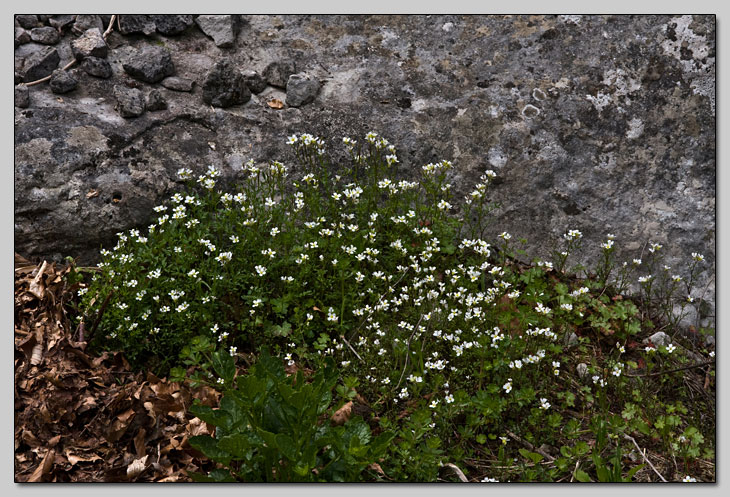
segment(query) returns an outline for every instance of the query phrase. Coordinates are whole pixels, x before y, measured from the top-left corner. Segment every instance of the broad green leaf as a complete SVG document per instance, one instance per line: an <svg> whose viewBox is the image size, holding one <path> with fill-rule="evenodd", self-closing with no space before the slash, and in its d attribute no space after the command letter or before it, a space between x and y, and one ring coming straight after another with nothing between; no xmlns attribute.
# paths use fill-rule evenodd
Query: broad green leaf
<svg viewBox="0 0 730 497"><path fill-rule="evenodd" d="M592 481L588 474L583 471L584 470L578 469L577 469L574 474L575 479L580 482L590 482Z"/></svg>
<svg viewBox="0 0 730 497"><path fill-rule="evenodd" d="M211 437L206 435L202 436L195 436L189 439L190 445L204 454L208 458L226 465L230 464L231 454L226 451L219 448L218 445L218 441Z"/></svg>
<svg viewBox="0 0 730 497"><path fill-rule="evenodd" d="M297 462L297 448L295 443L293 439L289 436L283 433L278 433L275 437L276 444L281 453L288 459L293 462Z"/></svg>
<svg viewBox="0 0 730 497"><path fill-rule="evenodd" d="M227 385L231 383L235 374L235 365L233 357L224 350L218 350L212 354L212 364L214 370L219 377L223 378Z"/></svg>

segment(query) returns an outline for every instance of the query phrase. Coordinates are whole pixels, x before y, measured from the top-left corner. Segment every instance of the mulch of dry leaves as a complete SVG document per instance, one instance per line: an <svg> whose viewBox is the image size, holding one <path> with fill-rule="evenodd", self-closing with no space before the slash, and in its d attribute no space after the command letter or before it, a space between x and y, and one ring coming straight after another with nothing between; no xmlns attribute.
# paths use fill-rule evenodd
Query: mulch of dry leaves
<svg viewBox="0 0 730 497"><path fill-rule="evenodd" d="M70 266L59 267L54 263L34 264L15 253L14 332L15 341L14 362L15 385L14 448L15 482L166 482L191 481L186 471L209 471L213 466L188 445L189 437L210 433L212 427L187 413L187 409L196 398L208 405L217 405L220 393L206 387L194 389L147 374L130 372L129 365L120 353L105 353L95 357L86 352L83 329L73 328L67 312L67 304L74 299L80 284L70 285L63 277L71 270Z"/></svg>

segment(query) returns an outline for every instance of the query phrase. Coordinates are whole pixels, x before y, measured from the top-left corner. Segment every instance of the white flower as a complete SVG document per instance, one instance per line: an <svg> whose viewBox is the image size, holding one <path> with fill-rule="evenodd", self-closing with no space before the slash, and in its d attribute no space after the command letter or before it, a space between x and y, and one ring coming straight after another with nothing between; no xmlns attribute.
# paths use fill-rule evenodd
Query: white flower
<svg viewBox="0 0 730 497"><path fill-rule="evenodd" d="M239 242L239 237L235 235L232 235L228 238L230 239L233 244L234 242L234 244Z"/></svg>
<svg viewBox="0 0 730 497"><path fill-rule="evenodd" d="M507 382L503 386L503 388L506 393L510 393L512 389L512 380L510 377Z"/></svg>
<svg viewBox="0 0 730 497"><path fill-rule="evenodd" d="M540 409L545 410L549 409L551 406L551 405L546 398L540 398L540 404L541 402Z"/></svg>
<svg viewBox="0 0 730 497"><path fill-rule="evenodd" d="M581 232L578 230L569 230L565 235L564 233L564 238L567 240L572 240L581 238L583 236Z"/></svg>
<svg viewBox="0 0 730 497"><path fill-rule="evenodd" d="M683 482L697 482L697 480L695 478L688 475L687 476L686 475L682 481Z"/></svg>
<svg viewBox="0 0 730 497"><path fill-rule="evenodd" d="M700 262L704 261L704 256L698 253L694 252L691 254L694 261Z"/></svg>
<svg viewBox="0 0 730 497"><path fill-rule="evenodd" d="M221 263L219 264L223 265L228 262L232 259L232 252L222 252L215 258Z"/></svg>
<svg viewBox="0 0 730 497"><path fill-rule="evenodd" d="M229 350L229 353L232 357L237 351L237 347L233 346L231 346Z"/></svg>
<svg viewBox="0 0 730 497"><path fill-rule="evenodd" d="M452 394L450 394L446 396L444 400L445 400L445 402L449 404L454 402L454 398Z"/></svg>
<svg viewBox="0 0 730 497"><path fill-rule="evenodd" d="M438 399L434 399L429 405L429 407L434 408L436 408L439 403L439 401Z"/></svg>
<svg viewBox="0 0 730 497"><path fill-rule="evenodd" d="M270 231L270 235L273 237L280 233L280 229L277 227L273 227Z"/></svg>
<svg viewBox="0 0 730 497"><path fill-rule="evenodd" d="M188 276L193 277L197 277L199 273L196 269L193 269L187 273Z"/></svg>
<svg viewBox="0 0 730 497"><path fill-rule="evenodd" d="M676 350L676 346L670 343L665 348L667 353L672 353Z"/></svg>

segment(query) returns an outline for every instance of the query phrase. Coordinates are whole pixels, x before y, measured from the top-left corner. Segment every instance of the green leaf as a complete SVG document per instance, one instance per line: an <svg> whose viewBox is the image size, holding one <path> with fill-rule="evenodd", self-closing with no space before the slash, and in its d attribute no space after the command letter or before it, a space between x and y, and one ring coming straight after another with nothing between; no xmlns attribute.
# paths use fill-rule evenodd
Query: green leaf
<svg viewBox="0 0 730 497"><path fill-rule="evenodd" d="M521 448L520 450L519 448L519 453L524 457L530 460L534 463L536 464L540 462L544 457L540 454L533 452L531 452L525 449Z"/></svg>
<svg viewBox="0 0 730 497"><path fill-rule="evenodd" d="M190 445L204 454L208 458L216 462L219 462L225 465L229 465L231 458L231 454L226 451L219 448L218 445L218 441L211 437L206 435L202 436L196 436L189 439Z"/></svg>
<svg viewBox="0 0 730 497"><path fill-rule="evenodd" d="M251 448L251 442L247 436L243 434L238 433L222 437L218 442L218 447L223 450L231 454L236 459L245 459Z"/></svg>
<svg viewBox="0 0 730 497"><path fill-rule="evenodd" d="M280 433L275 436L276 445L283 455L290 461L295 462L298 460L297 455L297 448L295 443L293 439L289 436L283 433Z"/></svg>
<svg viewBox="0 0 730 497"><path fill-rule="evenodd" d="M212 358L212 363L214 370L219 377L223 378L227 385L231 383L235 374L235 365L233 357L225 351L220 350L213 353Z"/></svg>
<svg viewBox="0 0 730 497"><path fill-rule="evenodd" d="M574 472L574 478L580 482L592 482L592 481L588 474L583 471L584 470L578 469Z"/></svg>

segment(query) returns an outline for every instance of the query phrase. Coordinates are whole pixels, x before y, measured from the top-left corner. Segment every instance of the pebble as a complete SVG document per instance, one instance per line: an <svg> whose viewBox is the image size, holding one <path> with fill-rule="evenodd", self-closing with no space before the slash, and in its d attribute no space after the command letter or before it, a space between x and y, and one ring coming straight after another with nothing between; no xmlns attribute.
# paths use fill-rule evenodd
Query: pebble
<svg viewBox="0 0 730 497"><path fill-rule="evenodd" d="M152 15L152 20L154 23L158 32L166 36L178 35L194 24L193 15Z"/></svg>
<svg viewBox="0 0 730 497"><path fill-rule="evenodd" d="M15 15L15 19L23 28L28 29L32 29L40 25L37 15L29 14L31 15Z"/></svg>
<svg viewBox="0 0 730 497"><path fill-rule="evenodd" d="M56 68L60 62L60 58L56 49L51 47L47 47L32 54L26 58L24 62L23 79L26 83L38 80L51 74Z"/></svg>
<svg viewBox="0 0 730 497"><path fill-rule="evenodd" d="M314 101L319 90L320 86L319 80L303 72L298 74L294 74L289 77L286 89L286 104L292 107L299 107L305 105Z"/></svg>
<svg viewBox="0 0 730 497"><path fill-rule="evenodd" d="M58 69L53 72L49 82L51 91L56 94L65 94L75 89L78 85L77 80L67 71Z"/></svg>
<svg viewBox="0 0 730 497"><path fill-rule="evenodd" d="M23 84L18 84L20 85L15 86L14 93L14 102L16 107L21 108L27 108L30 102L29 97L29 90L27 86Z"/></svg>
<svg viewBox="0 0 730 497"><path fill-rule="evenodd" d="M149 111L157 111L167 109L168 105L161 92L157 89L153 89L148 93L146 100L146 109Z"/></svg>
<svg viewBox="0 0 730 497"><path fill-rule="evenodd" d="M51 26L61 31L76 20L76 15L63 14L61 15L55 15L50 17L48 21Z"/></svg>
<svg viewBox="0 0 730 497"><path fill-rule="evenodd" d="M576 368L576 370L578 374L581 379L585 378L588 374L588 366L584 363L579 363Z"/></svg>
<svg viewBox="0 0 730 497"><path fill-rule="evenodd" d="M246 85L242 74L238 71L233 63L228 60L222 60L217 62L208 74L203 85L203 98L204 102L215 107L219 107L223 108L244 103L250 100L251 96L251 92Z"/></svg>
<svg viewBox="0 0 730 497"><path fill-rule="evenodd" d="M671 343L671 338L665 333L660 331L643 340L642 342L646 344L650 342L657 346L665 346Z"/></svg>
<svg viewBox="0 0 730 497"><path fill-rule="evenodd" d="M135 78L144 82L151 83L157 83L166 77L174 74L174 65L169 51L161 47L153 46L149 46L128 57L126 61L122 64L123 69L130 75Z"/></svg>
<svg viewBox="0 0 730 497"><path fill-rule="evenodd" d="M285 89L287 85L289 77L296 72L296 64L292 61L276 61L271 63L264 69L263 74L264 79L272 86Z"/></svg>
<svg viewBox="0 0 730 497"><path fill-rule="evenodd" d="M161 81L162 86L171 90L183 92L188 92L192 91L194 83L192 80L175 76L171 76L166 78Z"/></svg>
<svg viewBox="0 0 730 497"><path fill-rule="evenodd" d="M88 57L94 57L105 58L108 54L108 47L104 39L101 31L97 28L93 28L84 32L83 35L77 38L71 42L72 53L77 60L81 60Z"/></svg>
<svg viewBox="0 0 730 497"><path fill-rule="evenodd" d="M47 45L54 45L60 41L60 34L55 28L48 26L43 27L37 27L32 29L30 33L31 39L35 42Z"/></svg>
<svg viewBox="0 0 730 497"><path fill-rule="evenodd" d="M156 29L155 23L150 15L121 15L118 17L121 34L132 34L141 33L148 36L155 33Z"/></svg>
<svg viewBox="0 0 730 497"><path fill-rule="evenodd" d="M236 38L233 15L200 15L194 20L202 32L214 40L215 45L222 48L233 46Z"/></svg>
<svg viewBox="0 0 730 497"><path fill-rule="evenodd" d="M266 88L267 84L265 80L260 74L255 71L251 70L246 70L242 72L244 80L246 84L252 93L256 94L260 93Z"/></svg>
<svg viewBox="0 0 730 497"><path fill-rule="evenodd" d="M31 40L31 36L30 32L25 29L21 27L15 27L15 45L17 46L23 44L29 43Z"/></svg>
<svg viewBox="0 0 730 497"><path fill-rule="evenodd" d="M126 118L141 116L145 111L145 100L144 95L141 90L133 88L128 88L121 86L114 86L114 96L116 97L118 104L117 108L120 115Z"/></svg>
<svg viewBox="0 0 730 497"><path fill-rule="evenodd" d="M112 77L112 69L110 63L105 59L91 56L86 58L85 58L81 64L81 68L88 74L95 77L106 79Z"/></svg>
<svg viewBox="0 0 730 497"><path fill-rule="evenodd" d="M100 32L104 32L105 28L101 18L97 15L77 15L75 22L71 30L79 34L84 33L89 30L94 28L99 29Z"/></svg>

